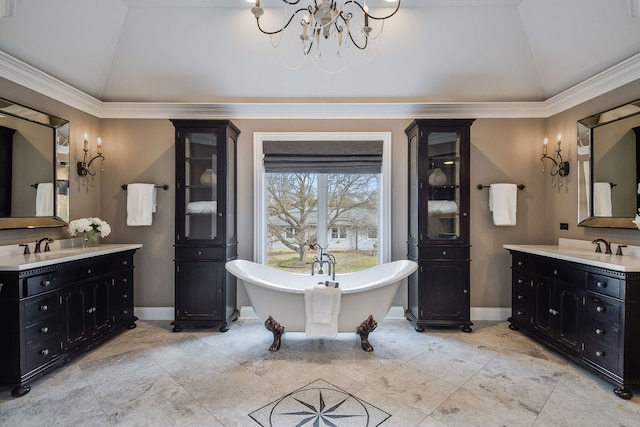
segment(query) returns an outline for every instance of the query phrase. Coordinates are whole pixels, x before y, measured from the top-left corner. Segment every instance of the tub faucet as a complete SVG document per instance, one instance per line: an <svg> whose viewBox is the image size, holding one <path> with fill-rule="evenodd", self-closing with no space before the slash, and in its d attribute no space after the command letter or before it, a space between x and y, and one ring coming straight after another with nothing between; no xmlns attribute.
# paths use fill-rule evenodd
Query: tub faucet
<svg viewBox="0 0 640 427"><path fill-rule="evenodd" d="M596 239L591 242L596 245L595 253L601 253L602 251L600 244L600 243L604 243L605 247L605 254L612 254L611 246L609 242L608 243L605 239L599 238Z"/></svg>
<svg viewBox="0 0 640 427"><path fill-rule="evenodd" d="M323 266L327 263L328 269L327 274L332 276L332 280L335 280L335 269L336 261L335 256L329 253L325 252L326 247L322 247L317 244L312 244L308 247L312 250L320 249L320 254L315 256L311 261L311 275L315 275L315 264L318 264L318 274L324 274Z"/></svg>
<svg viewBox="0 0 640 427"><path fill-rule="evenodd" d="M42 242L45 242L44 252L49 252L50 250L49 244L53 242L54 240L48 237L44 237L42 238L36 242L34 253L41 253L41 246Z"/></svg>

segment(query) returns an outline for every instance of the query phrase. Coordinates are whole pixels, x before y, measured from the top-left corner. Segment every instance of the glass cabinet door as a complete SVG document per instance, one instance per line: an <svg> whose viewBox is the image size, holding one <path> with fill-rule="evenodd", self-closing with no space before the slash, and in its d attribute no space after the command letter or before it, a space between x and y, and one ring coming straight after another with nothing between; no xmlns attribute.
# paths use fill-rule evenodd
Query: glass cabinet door
<svg viewBox="0 0 640 427"><path fill-rule="evenodd" d="M461 234L460 212L460 193L461 189L460 180L460 133L455 131L430 131L427 135L428 167L428 178L427 239L452 240L459 239Z"/></svg>
<svg viewBox="0 0 640 427"><path fill-rule="evenodd" d="M184 238L191 240L216 240L218 229L217 223L218 213L217 187L218 169L218 137L216 132L191 132L185 135L185 162L184 193L185 199Z"/></svg>

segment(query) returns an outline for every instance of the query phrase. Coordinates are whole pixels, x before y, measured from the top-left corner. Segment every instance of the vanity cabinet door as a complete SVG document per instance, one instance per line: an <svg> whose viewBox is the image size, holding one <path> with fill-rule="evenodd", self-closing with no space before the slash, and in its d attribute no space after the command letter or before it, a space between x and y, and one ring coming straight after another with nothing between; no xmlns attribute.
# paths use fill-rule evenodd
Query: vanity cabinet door
<svg viewBox="0 0 640 427"><path fill-rule="evenodd" d="M534 323L534 330L560 342L562 346L581 352L581 345L580 326L582 309L585 294L583 290L573 288L560 282L555 282L550 279L537 279L534 283L535 300Z"/></svg>
<svg viewBox="0 0 640 427"><path fill-rule="evenodd" d="M109 329L110 322L109 311L109 290L110 280L101 279L91 281L75 285L67 289L63 294L63 303L65 315L65 328L63 341L65 349L72 348L81 343L90 337L97 335Z"/></svg>

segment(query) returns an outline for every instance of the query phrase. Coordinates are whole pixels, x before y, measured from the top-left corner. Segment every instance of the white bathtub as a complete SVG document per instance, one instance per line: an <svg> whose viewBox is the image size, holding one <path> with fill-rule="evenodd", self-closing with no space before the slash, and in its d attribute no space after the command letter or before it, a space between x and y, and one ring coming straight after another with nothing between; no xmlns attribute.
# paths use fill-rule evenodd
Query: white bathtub
<svg viewBox="0 0 640 427"><path fill-rule="evenodd" d="M235 260L226 263L225 269L242 281L254 310L259 318L264 321L267 329L272 330L274 322L283 328L280 334L285 330L292 332L305 332L306 322L304 294L306 288L315 286L319 282L332 279L326 275L297 274L286 272L246 260ZM363 350L372 351L366 340L368 333L376 328L375 319L383 319L390 308L402 280L417 270L417 263L409 260L401 260L380 265L358 272L336 275L335 279L341 289L342 307L338 320L338 332L358 332L363 340ZM278 331L273 331L275 337L271 350L276 352L280 345ZM369 327L363 324L369 320Z"/></svg>

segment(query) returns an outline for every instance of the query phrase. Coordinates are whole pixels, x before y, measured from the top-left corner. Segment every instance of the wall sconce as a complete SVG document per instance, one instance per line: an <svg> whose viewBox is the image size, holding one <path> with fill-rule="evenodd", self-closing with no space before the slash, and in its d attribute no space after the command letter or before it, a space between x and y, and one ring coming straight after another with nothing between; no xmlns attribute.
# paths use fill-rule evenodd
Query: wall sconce
<svg viewBox="0 0 640 427"><path fill-rule="evenodd" d="M83 146L84 156L83 161L77 162L77 171L78 175L83 177L83 185L87 186L86 185L86 178L88 174L91 178L91 187L95 184L93 178L96 174L96 171L91 166L94 161L99 158L101 161L100 167L100 171L103 171L103 163L105 158L102 151L102 143L101 138L97 138L97 155L90 159L88 159L89 155L88 140L87 142L88 137L86 133L84 136L84 148Z"/></svg>
<svg viewBox="0 0 640 427"><path fill-rule="evenodd" d="M561 154L561 136L562 135L558 134L557 139L557 146L555 152L554 157L547 156L548 140L545 136L543 143L543 154L541 158L542 166L542 170L543 174L546 171L544 162L546 158L553 162L553 166L549 173L552 177L552 186L556 185L555 176L565 177L569 175L569 161L563 161ZM558 180L558 187L563 185L561 180Z"/></svg>

